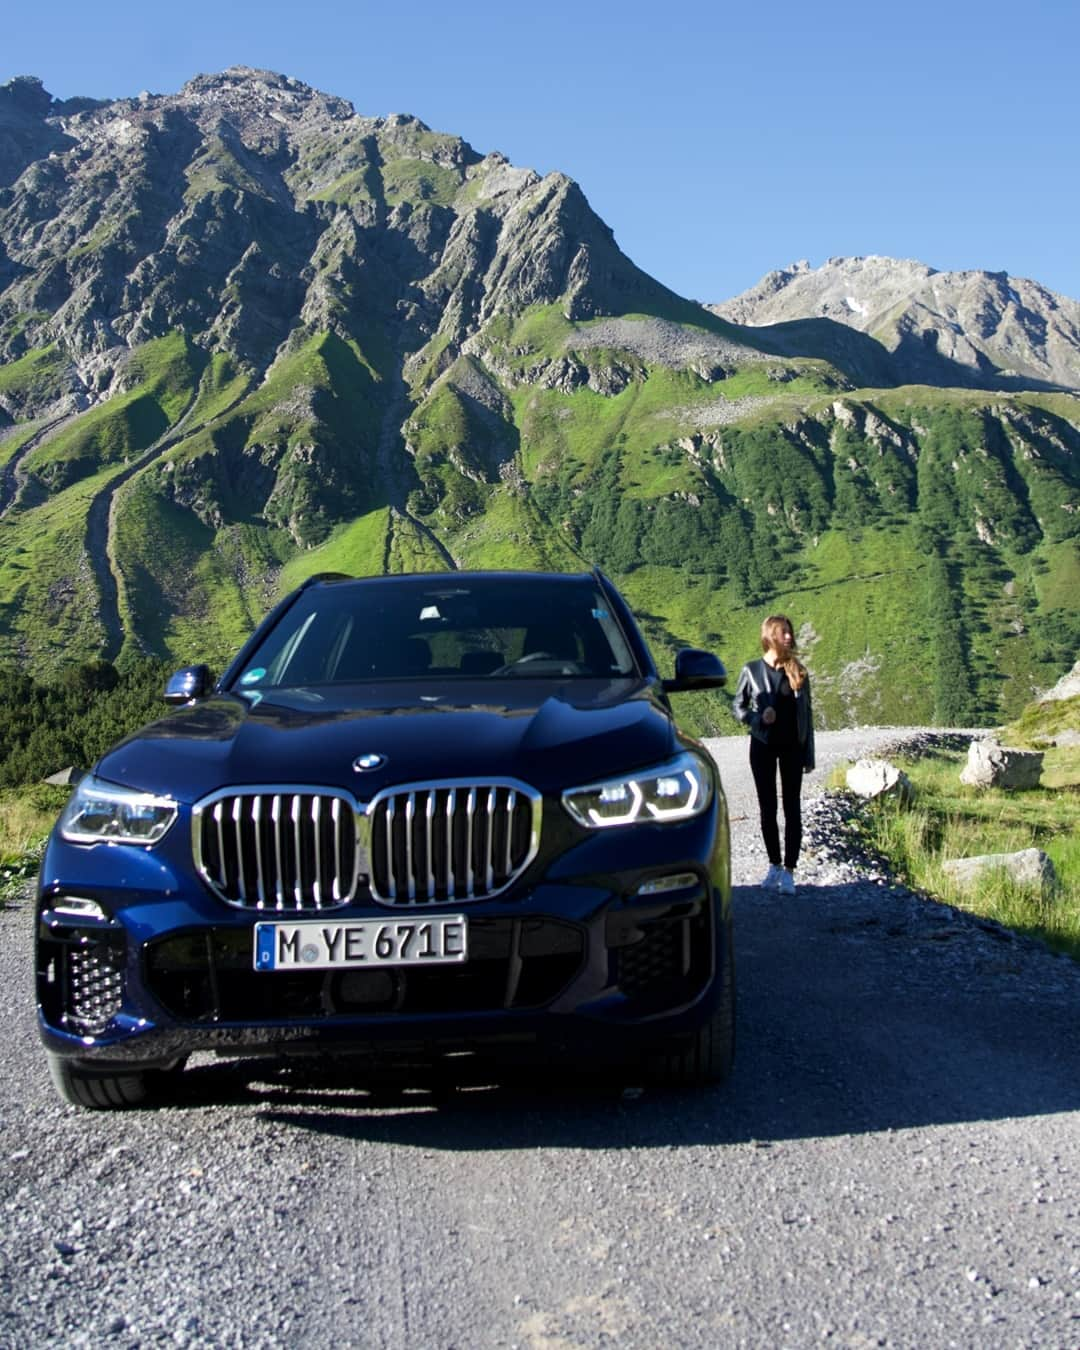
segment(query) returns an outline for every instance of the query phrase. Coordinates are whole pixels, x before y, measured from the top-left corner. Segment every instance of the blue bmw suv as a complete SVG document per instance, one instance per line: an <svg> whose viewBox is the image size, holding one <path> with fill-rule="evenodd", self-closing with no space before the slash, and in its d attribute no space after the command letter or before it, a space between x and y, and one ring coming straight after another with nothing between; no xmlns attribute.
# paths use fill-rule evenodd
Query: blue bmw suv
<svg viewBox="0 0 1080 1350"><path fill-rule="evenodd" d="M65 1100L96 1109L151 1103L167 1082L175 1099L188 1054L354 1056L360 1062L485 1056L637 1063L662 1081L684 1086L723 1079L734 1056L734 994L728 818L717 770L702 745L677 729L668 695L722 685L721 661L695 648L677 652L674 677L662 680L627 604L605 575L492 572L313 578L276 606L216 683L203 665L177 672L165 692L171 711L108 751L72 793L43 856L37 899L36 977L40 1028L55 1085Z"/></svg>

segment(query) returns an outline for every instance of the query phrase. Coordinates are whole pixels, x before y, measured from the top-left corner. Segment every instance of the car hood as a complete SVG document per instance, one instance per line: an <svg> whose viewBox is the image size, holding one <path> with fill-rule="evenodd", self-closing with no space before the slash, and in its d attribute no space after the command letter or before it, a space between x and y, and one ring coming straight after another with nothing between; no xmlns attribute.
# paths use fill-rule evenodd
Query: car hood
<svg viewBox="0 0 1080 1350"><path fill-rule="evenodd" d="M418 681L403 684L275 690L263 697L223 695L179 709L126 739L101 759L95 771L104 779L191 802L221 787L257 784L344 787L364 801L386 786L446 778L476 780L511 776L545 793L662 761L676 749L672 717L651 682L636 680L580 680L571 682L509 680L454 686ZM360 755L382 756L380 766L363 772L352 767Z"/></svg>

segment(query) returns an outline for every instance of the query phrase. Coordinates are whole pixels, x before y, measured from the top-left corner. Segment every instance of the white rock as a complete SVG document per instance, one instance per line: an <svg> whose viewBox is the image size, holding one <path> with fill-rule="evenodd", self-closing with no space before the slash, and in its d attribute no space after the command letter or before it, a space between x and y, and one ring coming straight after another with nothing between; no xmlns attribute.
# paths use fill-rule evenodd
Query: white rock
<svg viewBox="0 0 1080 1350"><path fill-rule="evenodd" d="M903 772L887 760L863 758L859 760L847 771L846 782L848 789L863 798L872 799L887 795L895 796L901 801L910 801L913 795L912 783Z"/></svg>
<svg viewBox="0 0 1080 1350"><path fill-rule="evenodd" d="M983 855L943 861L942 866L944 872L954 878L961 886L968 887L978 884L991 872L1004 871L1017 884L1036 888L1045 893L1052 892L1057 880L1053 863L1046 853L1039 849L1030 848L1012 853Z"/></svg>

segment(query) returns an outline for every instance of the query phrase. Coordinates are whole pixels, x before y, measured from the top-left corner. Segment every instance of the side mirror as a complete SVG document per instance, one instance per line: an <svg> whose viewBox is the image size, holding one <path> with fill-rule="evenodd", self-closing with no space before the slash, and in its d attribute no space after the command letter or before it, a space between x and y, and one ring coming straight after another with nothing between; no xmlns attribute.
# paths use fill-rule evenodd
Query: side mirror
<svg viewBox="0 0 1080 1350"><path fill-rule="evenodd" d="M171 706L180 706L207 696L212 688L212 679L209 667L205 665L196 665L180 669L169 678L164 693L164 701Z"/></svg>
<svg viewBox="0 0 1080 1350"><path fill-rule="evenodd" d="M714 654L698 649L686 648L678 651L676 655L674 679L662 680L662 688L666 693L694 691L721 687L726 683L727 675L723 663Z"/></svg>

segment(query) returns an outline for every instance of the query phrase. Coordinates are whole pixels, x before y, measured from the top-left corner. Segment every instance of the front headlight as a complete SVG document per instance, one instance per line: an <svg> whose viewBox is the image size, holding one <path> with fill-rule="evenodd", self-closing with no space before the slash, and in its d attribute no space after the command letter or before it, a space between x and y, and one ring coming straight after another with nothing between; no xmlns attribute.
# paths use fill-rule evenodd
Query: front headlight
<svg viewBox="0 0 1080 1350"><path fill-rule="evenodd" d="M712 795L711 779L704 765L692 754L684 753L669 763L565 791L562 799L567 810L580 825L591 829L649 822L677 821L698 815L708 808Z"/></svg>
<svg viewBox="0 0 1080 1350"><path fill-rule="evenodd" d="M110 842L152 845L160 841L176 819L178 807L174 800L123 788L88 776L79 783L60 817L59 832L67 840L81 843Z"/></svg>

